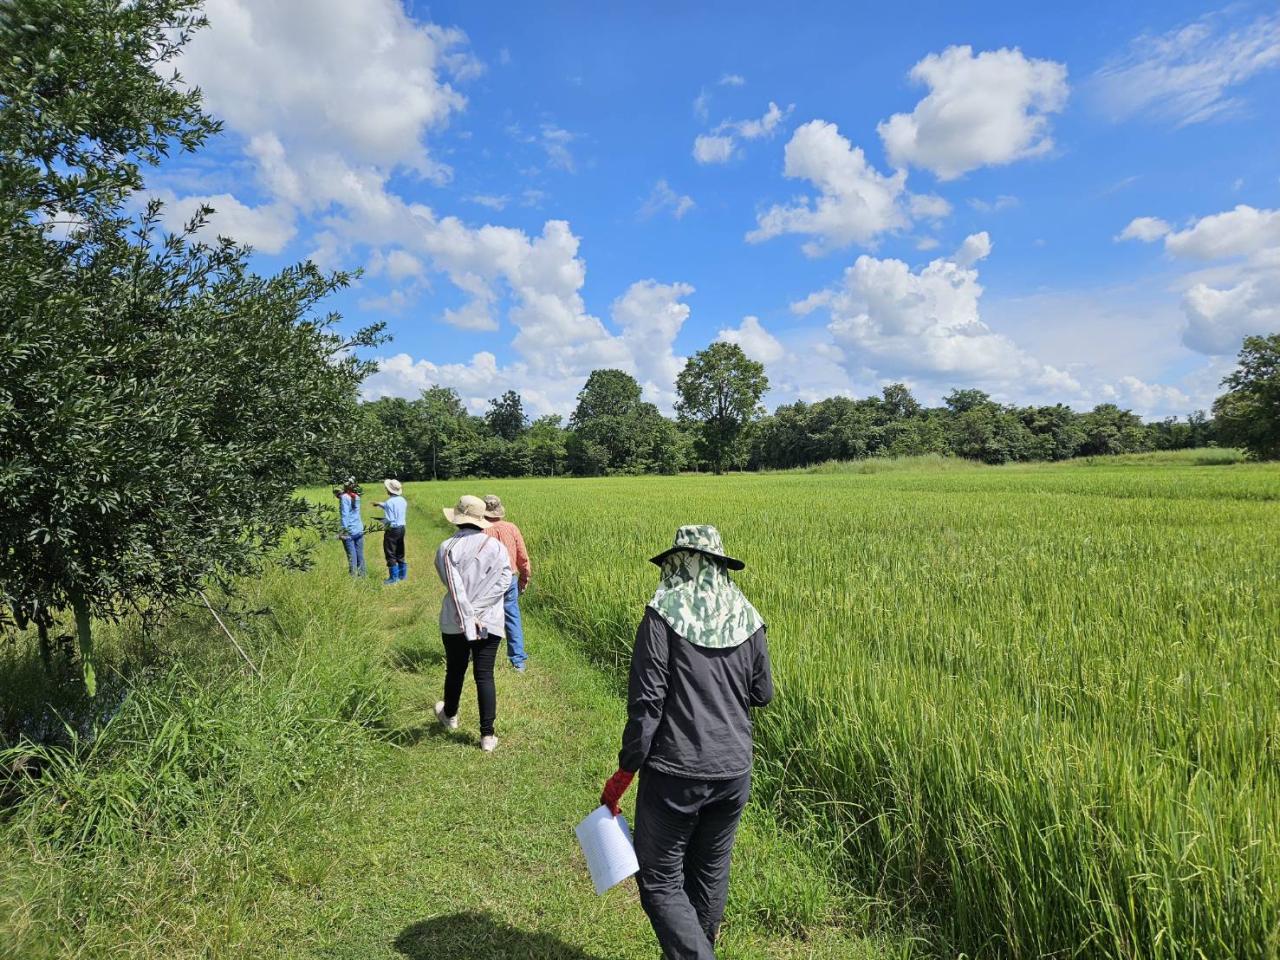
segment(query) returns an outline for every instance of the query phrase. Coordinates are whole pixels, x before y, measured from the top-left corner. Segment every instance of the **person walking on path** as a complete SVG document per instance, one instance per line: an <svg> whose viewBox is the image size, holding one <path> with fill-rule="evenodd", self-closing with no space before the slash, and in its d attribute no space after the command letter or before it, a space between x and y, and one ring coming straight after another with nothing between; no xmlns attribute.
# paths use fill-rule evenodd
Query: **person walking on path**
<svg viewBox="0 0 1280 960"><path fill-rule="evenodd" d="M374 504L383 511L384 534L383 539L384 557L390 574L383 584L393 584L407 579L407 564L405 558L405 542L407 502L402 495L402 484L396 479L385 479L384 487L389 495L388 499Z"/></svg>
<svg viewBox="0 0 1280 960"><path fill-rule="evenodd" d="M753 751L751 709L765 706L774 696L764 621L727 573L745 565L727 555L715 526L680 526L672 547L651 560L661 568L661 580L638 629L629 675L628 712L617 771L606 782L600 801L617 816L620 799L639 770L634 839L641 901L667 960L715 960L714 948L727 897L731 849L750 788Z"/></svg>
<svg viewBox="0 0 1280 960"><path fill-rule="evenodd" d="M348 560L350 573L354 576L364 577L366 573L364 553L364 525L361 514L361 500L354 478L349 478L334 492L338 500L341 529L339 535L344 547Z"/></svg>
<svg viewBox="0 0 1280 960"><path fill-rule="evenodd" d="M519 599L528 586L531 574L531 564L521 532L517 525L505 519L505 507L497 495L484 496L485 518L491 522L485 533L501 542L508 552L512 569L515 574L504 600L504 606L507 652L510 663L521 674L526 670L527 654L525 650Z"/></svg>
<svg viewBox="0 0 1280 960"><path fill-rule="evenodd" d="M447 591L441 607L440 627L447 658L443 700L435 704L436 719L448 730L457 730L459 703L468 665L472 666L477 693L482 749L489 753L495 749L496 690L494 680L494 663L505 629L503 603L513 577L507 551L499 541L484 535L490 523L485 517L485 502L474 496L462 496L454 508L443 508L444 517L459 530L439 546L436 556L436 569Z"/></svg>

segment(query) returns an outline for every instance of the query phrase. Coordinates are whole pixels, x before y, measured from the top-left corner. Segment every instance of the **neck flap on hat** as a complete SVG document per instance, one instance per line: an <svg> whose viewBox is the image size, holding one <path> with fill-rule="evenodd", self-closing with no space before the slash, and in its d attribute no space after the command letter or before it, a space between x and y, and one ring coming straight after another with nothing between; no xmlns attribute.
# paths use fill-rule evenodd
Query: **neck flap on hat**
<svg viewBox="0 0 1280 960"><path fill-rule="evenodd" d="M721 564L701 553L680 549L663 559L661 565L662 577L657 590L649 605L684 639L703 648L727 648L739 646L763 626L763 620Z"/></svg>

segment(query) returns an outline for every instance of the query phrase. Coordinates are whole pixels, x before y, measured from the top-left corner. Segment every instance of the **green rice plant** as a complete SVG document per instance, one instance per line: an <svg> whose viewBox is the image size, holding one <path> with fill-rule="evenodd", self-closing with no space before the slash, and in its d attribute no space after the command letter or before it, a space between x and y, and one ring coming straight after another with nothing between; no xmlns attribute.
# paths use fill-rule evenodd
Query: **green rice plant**
<svg viewBox="0 0 1280 960"><path fill-rule="evenodd" d="M779 696L757 723L760 786L795 822L820 822L843 873L871 901L941 927L948 944L976 955L1027 957L1275 958L1280 952L1280 696L1280 470L1266 466L1175 458L951 470L928 464L882 472L429 484L409 489L410 502L447 503L462 492L500 492L528 538L536 569L529 601L554 617L608 668L623 676L635 626L656 582L647 558L664 547L680 523L714 522L749 568L737 578L768 621Z"/></svg>

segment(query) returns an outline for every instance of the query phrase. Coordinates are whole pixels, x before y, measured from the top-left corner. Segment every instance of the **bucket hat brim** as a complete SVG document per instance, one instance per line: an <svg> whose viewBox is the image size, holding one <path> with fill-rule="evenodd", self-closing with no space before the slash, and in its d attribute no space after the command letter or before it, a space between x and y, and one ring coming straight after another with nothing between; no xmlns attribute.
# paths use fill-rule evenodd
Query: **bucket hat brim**
<svg viewBox="0 0 1280 960"><path fill-rule="evenodd" d="M472 525L482 529L486 529L492 525L490 521L482 517L476 517L460 512L453 508L444 507L442 512L446 520L455 526Z"/></svg>
<svg viewBox="0 0 1280 960"><path fill-rule="evenodd" d="M739 571L745 568L745 562L730 556L688 546L681 545L672 547L651 558L650 562L659 566L671 554L682 551L697 552L723 563L730 570Z"/></svg>

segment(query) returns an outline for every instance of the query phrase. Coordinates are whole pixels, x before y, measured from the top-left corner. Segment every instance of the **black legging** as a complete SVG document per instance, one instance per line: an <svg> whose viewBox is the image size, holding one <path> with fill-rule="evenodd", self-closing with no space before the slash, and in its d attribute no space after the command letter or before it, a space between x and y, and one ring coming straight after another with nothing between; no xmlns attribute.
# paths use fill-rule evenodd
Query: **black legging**
<svg viewBox="0 0 1280 960"><path fill-rule="evenodd" d="M383 542L384 558L389 568L393 568L397 564L405 561L405 526L385 527Z"/></svg>
<svg viewBox="0 0 1280 960"><path fill-rule="evenodd" d="M496 692L494 680L494 668L496 656L501 638L492 634L485 640L468 641L464 634L442 634L446 655L446 674L444 688L444 711L446 716L453 717L457 715L462 690L469 661L474 661L474 674L480 719L480 732L482 736L493 735L496 715Z"/></svg>

